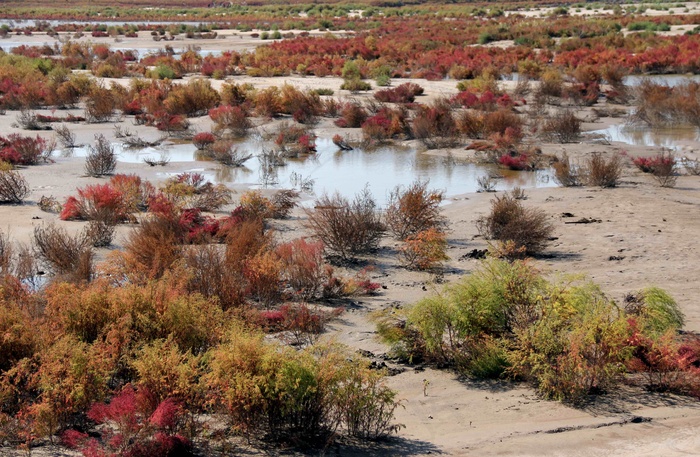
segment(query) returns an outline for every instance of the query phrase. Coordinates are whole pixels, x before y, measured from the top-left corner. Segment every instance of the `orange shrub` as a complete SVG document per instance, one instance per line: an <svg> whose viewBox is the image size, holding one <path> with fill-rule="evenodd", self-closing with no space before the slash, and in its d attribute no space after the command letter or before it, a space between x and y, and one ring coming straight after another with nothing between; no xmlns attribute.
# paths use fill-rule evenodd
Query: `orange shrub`
<svg viewBox="0 0 700 457"><path fill-rule="evenodd" d="M400 249L400 257L403 263L409 268L414 268L420 270L426 270L438 267L441 262L450 259L446 254L447 244L444 233L433 227L428 229L407 237L404 244Z"/></svg>

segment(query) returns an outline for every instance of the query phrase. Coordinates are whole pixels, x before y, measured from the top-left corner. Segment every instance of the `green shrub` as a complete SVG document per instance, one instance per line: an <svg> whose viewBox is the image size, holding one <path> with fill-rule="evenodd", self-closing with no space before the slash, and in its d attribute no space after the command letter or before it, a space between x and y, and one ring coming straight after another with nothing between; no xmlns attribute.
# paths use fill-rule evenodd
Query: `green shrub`
<svg viewBox="0 0 700 457"><path fill-rule="evenodd" d="M682 328L685 320L685 316L675 301L668 293L661 289L656 287L649 287L635 294L631 294L626 297L626 304L625 308L627 313L637 317L637 321L643 334L658 337L670 331L676 331Z"/></svg>
<svg viewBox="0 0 700 457"><path fill-rule="evenodd" d="M428 361L437 365L454 367L461 373L479 378L495 378L507 375L532 382L545 397L575 403L582 401L587 395L613 388L619 380L634 349L631 343L632 330L626 315L593 284L569 279L561 283L551 283L543 279L538 271L524 261L507 262L488 259L475 273L435 295L428 297L405 309L385 311L378 316L378 331L384 340L392 345L392 352L405 360L416 362Z"/></svg>
<svg viewBox="0 0 700 457"><path fill-rule="evenodd" d="M424 299L407 309L401 317L405 319L405 325L392 325L391 320L383 319L380 323L380 334L393 346L393 350L407 359L426 359L442 365L452 365L462 372L476 376L480 373L499 371L495 368L486 368L502 365L495 341L490 340L505 337L531 325L538 317L538 296L544 293L546 283L528 263L491 260L484 263L474 274L447 288L439 294ZM493 353L489 356L482 354L486 349Z"/></svg>
<svg viewBox="0 0 700 457"><path fill-rule="evenodd" d="M347 90L352 92L367 91L372 89L371 84L365 81L358 79L350 79L344 81L340 88L342 90Z"/></svg>
<svg viewBox="0 0 700 457"><path fill-rule="evenodd" d="M178 74L170 67L166 65L160 65L155 68L155 71L151 74L158 79L168 79L170 80L178 78Z"/></svg>
<svg viewBox="0 0 700 457"><path fill-rule="evenodd" d="M329 433L343 426L353 435L368 438L378 438L396 429L392 424L394 410L398 405L395 392L384 386L381 381L381 373L371 372L362 362L349 359L347 354L333 347L318 347L299 352L264 342L262 335L239 328L232 330L227 341L211 353L211 371L205 378L209 387L214 389L217 409L226 414L234 427L250 435L268 434L277 439L290 439L299 444L309 444L321 438L327 439Z"/></svg>
<svg viewBox="0 0 700 457"><path fill-rule="evenodd" d="M541 394L548 398L575 403L581 402L591 393L605 391L617 383L625 369L625 362L632 356L632 349L627 343L630 336L630 328L625 315L592 284L555 289L553 299L545 301L542 307L542 318L517 335L516 349L510 353L509 359L513 365L512 372L534 381Z"/></svg>

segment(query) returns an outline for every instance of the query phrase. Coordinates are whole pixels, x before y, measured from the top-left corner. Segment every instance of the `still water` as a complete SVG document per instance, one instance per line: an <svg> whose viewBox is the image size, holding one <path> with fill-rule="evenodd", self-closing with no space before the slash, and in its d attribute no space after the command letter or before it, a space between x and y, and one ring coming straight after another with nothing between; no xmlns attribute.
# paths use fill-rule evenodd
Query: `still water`
<svg viewBox="0 0 700 457"><path fill-rule="evenodd" d="M262 166L258 155L264 147L259 141L249 140L240 143L239 151L254 155L241 167L227 167L200 160L195 147L190 144L167 145L139 150L125 150L118 144L114 145L118 161L128 163L142 163L144 159L169 159L171 163L191 162L193 166L189 171L202 173L209 181L248 186L254 188L299 188L302 181L309 185L308 195L337 192L351 198L367 185L380 206L384 205L391 190L398 185L408 185L416 180L430 180L430 188L444 190L447 197L478 191L478 178L491 175L503 175L496 180L496 190L507 190L515 187L528 188L556 186L548 169L535 172L509 172L493 167L460 162L448 158L424 153L412 148L384 147L369 151L358 149L351 151L341 151L328 139L316 139L318 153L301 159L288 159L283 166L268 168ZM76 148L71 155L83 158L87 153L87 148ZM165 166L161 174L164 178L171 174Z"/></svg>

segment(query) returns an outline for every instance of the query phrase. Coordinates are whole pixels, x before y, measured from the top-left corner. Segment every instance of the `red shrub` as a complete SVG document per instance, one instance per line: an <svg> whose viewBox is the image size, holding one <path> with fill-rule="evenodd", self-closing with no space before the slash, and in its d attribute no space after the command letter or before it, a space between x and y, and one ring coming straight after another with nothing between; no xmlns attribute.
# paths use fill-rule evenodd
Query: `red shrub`
<svg viewBox="0 0 700 457"><path fill-rule="evenodd" d="M122 110L125 115L138 115L143 113L143 108L139 100L135 99L127 103L123 106Z"/></svg>
<svg viewBox="0 0 700 457"><path fill-rule="evenodd" d="M210 132L200 132L193 137L193 143L197 148L201 150L205 149L216 141L216 137Z"/></svg>
<svg viewBox="0 0 700 457"><path fill-rule="evenodd" d="M84 188L78 190L78 196L68 198L59 216L63 220L100 220L109 219L115 222L123 222L129 218L129 209L126 204L125 195L111 184L96 184L94 185L88 185Z"/></svg>
<svg viewBox="0 0 700 457"><path fill-rule="evenodd" d="M423 94L424 90L422 87L414 83L404 83L393 89L387 89L381 90L375 93L374 96L379 101L391 103L412 103L415 99L416 96Z"/></svg>
<svg viewBox="0 0 700 457"><path fill-rule="evenodd" d="M90 436L84 433L74 430L70 429L63 432L60 437L61 441L61 444L71 449L76 449L83 446Z"/></svg>
<svg viewBox="0 0 700 457"><path fill-rule="evenodd" d="M525 154L512 155L510 154L503 154L499 159L499 163L504 166L512 170L520 171L527 170L531 169L531 165L529 157Z"/></svg>
<svg viewBox="0 0 700 457"><path fill-rule="evenodd" d="M187 130L190 124L189 123L184 115L173 115L163 111L160 111L154 114L153 119L156 128L161 131L170 132L179 132Z"/></svg>
<svg viewBox="0 0 700 457"><path fill-rule="evenodd" d="M21 156L14 148L7 147L0 149L0 160L12 164L19 164L21 161Z"/></svg>
<svg viewBox="0 0 700 457"><path fill-rule="evenodd" d="M384 113L380 113L368 118L362 125L363 136L368 140L379 140L379 141L388 139L392 137L392 124L391 119L387 117Z"/></svg>
<svg viewBox="0 0 700 457"><path fill-rule="evenodd" d="M327 323L344 312L344 308L337 308L330 311L326 311L318 308L314 309L303 303L301 304L285 304L278 309L282 319L281 328L289 333L292 338L291 344L313 344L325 329Z"/></svg>
<svg viewBox="0 0 700 457"><path fill-rule="evenodd" d="M160 403L149 419L149 422L160 429L174 429L177 424L178 416L181 410L181 406L172 398L169 398Z"/></svg>
<svg viewBox="0 0 700 457"><path fill-rule="evenodd" d="M637 157L633 159L633 163L640 170L645 173L654 173L655 169L665 166L666 167L673 166L674 162L674 159L672 155L659 155L651 157Z"/></svg>
<svg viewBox="0 0 700 457"><path fill-rule="evenodd" d="M6 137L0 137L0 159L13 164L28 165L34 165L40 162L45 156L45 150L47 147L47 141L37 136L36 138L26 137L19 134L11 134Z"/></svg>
<svg viewBox="0 0 700 457"><path fill-rule="evenodd" d="M189 243L196 243L210 240L216 236L220 229L219 222L212 217L206 217L202 215L200 210L195 208L189 208L181 211L179 218L178 223L185 233L185 241Z"/></svg>
<svg viewBox="0 0 700 457"><path fill-rule="evenodd" d="M218 132L226 131L236 136L244 136L248 130L253 126L248 117L248 113L240 106L221 105L220 107L209 109L209 116L215 122L214 131Z"/></svg>
<svg viewBox="0 0 700 457"><path fill-rule="evenodd" d="M349 102L342 107L341 114L341 118L335 121L336 126L343 128L360 128L368 116L366 109L358 103L354 102Z"/></svg>
<svg viewBox="0 0 700 457"><path fill-rule="evenodd" d="M273 332L280 331L284 329L284 319L285 317L283 312L279 310L266 310L260 312L261 326L268 331Z"/></svg>
<svg viewBox="0 0 700 457"><path fill-rule="evenodd" d="M94 456L121 455L136 457L165 457L175 455L190 455L191 443L176 432L182 411L178 404L171 399L167 399L160 403L152 414L148 414L149 397L148 392L141 391L137 392L128 384L109 404L99 403L92 406L87 415L91 419L99 424L109 424L101 429L100 439L91 439L86 442L78 432L64 433L64 438L82 448L83 455L90 457Z"/></svg>
<svg viewBox="0 0 700 457"><path fill-rule="evenodd" d="M62 210L59 216L60 220L78 220L82 218L80 209L80 205L78 201L74 196L70 196L66 201L63 206Z"/></svg>

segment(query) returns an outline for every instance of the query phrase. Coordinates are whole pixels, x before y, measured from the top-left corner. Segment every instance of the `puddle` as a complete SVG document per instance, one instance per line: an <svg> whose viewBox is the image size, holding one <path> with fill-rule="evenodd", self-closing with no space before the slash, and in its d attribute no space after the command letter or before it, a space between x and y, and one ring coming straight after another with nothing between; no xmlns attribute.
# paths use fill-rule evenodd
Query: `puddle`
<svg viewBox="0 0 700 457"><path fill-rule="evenodd" d="M628 86L635 87L639 85L642 80L648 79L657 84L664 84L670 87L674 87L680 85L689 81L700 82L700 75L694 75L690 74L686 75L668 74L670 75L631 75L623 78L623 83Z"/></svg>
<svg viewBox="0 0 700 457"><path fill-rule="evenodd" d="M446 197L467 193L472 193L478 190L477 178L488 175L504 175L496 181L496 190L508 190L515 187L528 188L556 186L548 169L535 172L511 172L494 167L457 162L447 158L423 153L411 148L385 147L370 151L359 150L341 151L328 139L317 139L317 154L303 158L286 160L286 165L275 167L263 167L257 155L264 146L254 138L239 143L239 151L254 154L242 167L226 167L210 162L201 161L195 147L190 144L171 144L137 150L125 149L118 143L113 144L119 163L143 163L145 159L161 160L168 159L172 163L192 163L193 167L187 171L202 173L209 181L258 188L299 188L302 182L309 186L308 193L315 195L337 191L350 198L367 185L379 204L384 205L391 190L398 185L408 185L416 180L430 180L430 188L445 190ZM55 155L81 158L87 155L88 147L79 147L66 156L63 151L57 151ZM175 173L159 172L160 177L168 177Z"/></svg>
<svg viewBox="0 0 700 457"><path fill-rule="evenodd" d="M158 147L150 147L142 149L125 149L121 143L112 143L118 162L129 163L143 163L145 159L154 160L169 159L170 162L193 162L197 160L197 148L191 144L176 144L162 145ZM82 146L72 149L55 151L53 156L85 158L88 154L88 146Z"/></svg>
<svg viewBox="0 0 700 457"><path fill-rule="evenodd" d="M442 157L421 153L413 149L402 149L394 147L381 148L371 151L339 151L329 139L317 139L317 154L306 158L287 160L286 165L269 169L262 166L258 157L253 157L241 167L194 168L190 170L202 173L210 181L249 186L253 188L299 188L300 181L311 185L311 192L318 196L325 192L331 194L337 191L344 196L352 197L367 186L380 206L385 205L390 191L398 185L408 185L418 179L429 180L431 188L444 190L447 197L478 191L477 179L488 174L494 175L503 171L496 168L452 161ZM549 170L534 172L506 172L503 178L496 180L496 190L507 190L515 188L556 187Z"/></svg>
<svg viewBox="0 0 700 457"><path fill-rule="evenodd" d="M624 143L639 146L648 146L669 148L674 150L680 148L679 141L700 141L700 134L697 128L691 127L658 128L654 129L643 127L623 125L613 125L605 129L596 130L588 133L604 136L611 141Z"/></svg>

